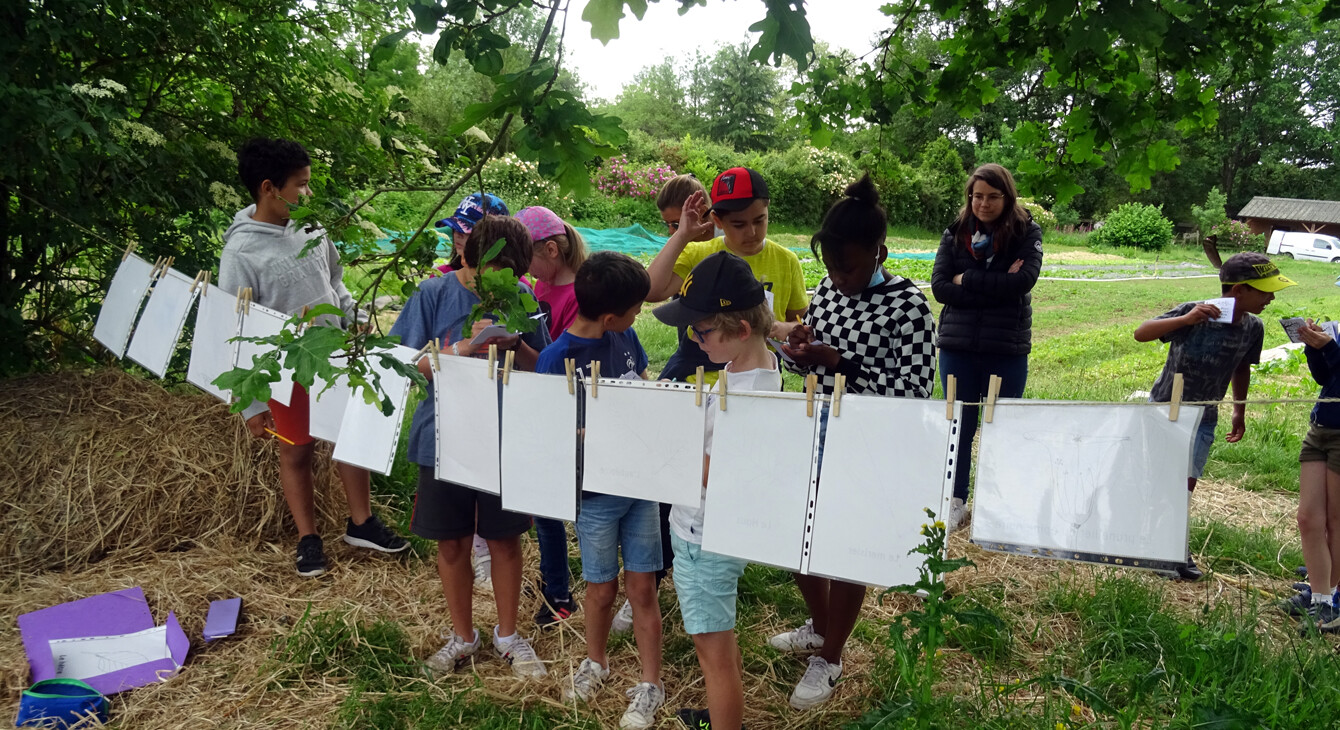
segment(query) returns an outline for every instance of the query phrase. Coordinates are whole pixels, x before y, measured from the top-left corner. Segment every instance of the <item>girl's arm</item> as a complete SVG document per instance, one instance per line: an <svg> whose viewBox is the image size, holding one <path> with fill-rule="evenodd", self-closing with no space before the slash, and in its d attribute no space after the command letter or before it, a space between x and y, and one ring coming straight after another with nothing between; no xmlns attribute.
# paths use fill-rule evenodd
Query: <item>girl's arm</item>
<svg viewBox="0 0 1340 730"><path fill-rule="evenodd" d="M946 231L943 237L934 262L931 280L932 293L937 302L958 307L973 308L985 308L1009 302L1012 298L1003 298L989 295L984 292L970 290L961 284L955 282L955 277L961 277L965 272L957 271L955 266L956 240L952 231Z"/></svg>
<svg viewBox="0 0 1340 730"><path fill-rule="evenodd" d="M1299 330L1300 339L1305 343L1304 353L1312 377L1320 385L1324 386L1330 382L1333 373L1340 373L1340 346L1322 329L1309 321Z"/></svg>
<svg viewBox="0 0 1340 730"><path fill-rule="evenodd" d="M683 279L674 272L675 264L687 245L704 232L705 227L711 228L711 218L704 220L701 214L705 208L705 196L695 191L684 203L679 227L648 266L647 271L652 284L646 302L660 302L676 294L683 284Z"/></svg>

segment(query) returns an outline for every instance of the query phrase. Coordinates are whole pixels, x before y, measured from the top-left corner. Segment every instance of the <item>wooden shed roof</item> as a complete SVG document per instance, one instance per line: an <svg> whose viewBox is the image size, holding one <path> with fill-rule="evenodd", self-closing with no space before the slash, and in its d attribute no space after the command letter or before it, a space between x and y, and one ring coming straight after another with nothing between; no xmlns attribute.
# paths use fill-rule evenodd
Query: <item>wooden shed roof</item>
<svg viewBox="0 0 1340 730"><path fill-rule="evenodd" d="M1293 221L1311 223L1325 223L1340 224L1340 201L1330 201L1256 196L1238 212L1237 218L1252 218Z"/></svg>

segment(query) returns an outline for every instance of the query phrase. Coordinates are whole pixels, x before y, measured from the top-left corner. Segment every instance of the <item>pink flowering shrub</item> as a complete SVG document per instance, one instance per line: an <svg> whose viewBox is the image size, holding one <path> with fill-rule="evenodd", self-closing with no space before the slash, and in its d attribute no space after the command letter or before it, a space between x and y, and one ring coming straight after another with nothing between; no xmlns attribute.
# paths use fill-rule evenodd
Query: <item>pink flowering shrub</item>
<svg viewBox="0 0 1340 730"><path fill-rule="evenodd" d="M673 169L661 163L643 166L635 166L630 164L626 156L620 155L606 161L595 176L593 181L599 191L608 196L616 198L626 197L631 198L654 199L665 182L677 174Z"/></svg>
<svg viewBox="0 0 1340 730"><path fill-rule="evenodd" d="M1258 250L1264 250L1264 236L1252 234L1249 226L1245 222L1229 219L1213 225L1208 234L1217 237L1218 245Z"/></svg>

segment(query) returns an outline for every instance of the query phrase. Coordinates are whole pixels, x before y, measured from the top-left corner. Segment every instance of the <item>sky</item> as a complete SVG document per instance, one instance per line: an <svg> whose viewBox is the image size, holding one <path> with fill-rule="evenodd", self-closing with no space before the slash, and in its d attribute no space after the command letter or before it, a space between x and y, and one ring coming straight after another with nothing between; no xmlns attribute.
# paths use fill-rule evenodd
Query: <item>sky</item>
<svg viewBox="0 0 1340 730"><path fill-rule="evenodd" d="M694 7L684 16L678 15L679 2L671 0L652 1L640 22L626 11L619 27L620 36L605 46L590 37L590 25L580 19L580 9L585 7L584 0L576 0L566 29L564 65L573 71L588 88L590 97L614 100L623 86L643 68L658 63L665 57L692 57L694 49L701 49L708 56L721 44L736 43L747 38L752 43L758 36L748 32L748 27L764 17L766 8L761 0L708 0L707 7ZM807 0L806 9L813 37L837 49L848 49L859 57L872 49L876 32L890 27L890 20L879 11L884 0Z"/></svg>

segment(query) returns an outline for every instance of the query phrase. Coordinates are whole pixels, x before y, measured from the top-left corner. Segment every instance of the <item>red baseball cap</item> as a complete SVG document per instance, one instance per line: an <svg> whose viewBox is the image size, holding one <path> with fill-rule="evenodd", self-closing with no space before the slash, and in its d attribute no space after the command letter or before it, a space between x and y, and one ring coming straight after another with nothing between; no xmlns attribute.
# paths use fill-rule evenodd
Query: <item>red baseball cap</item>
<svg viewBox="0 0 1340 730"><path fill-rule="evenodd" d="M751 205L755 199L769 199L767 184L758 172L745 167L735 167L724 171L715 178L711 190L712 210L719 213L739 211Z"/></svg>

